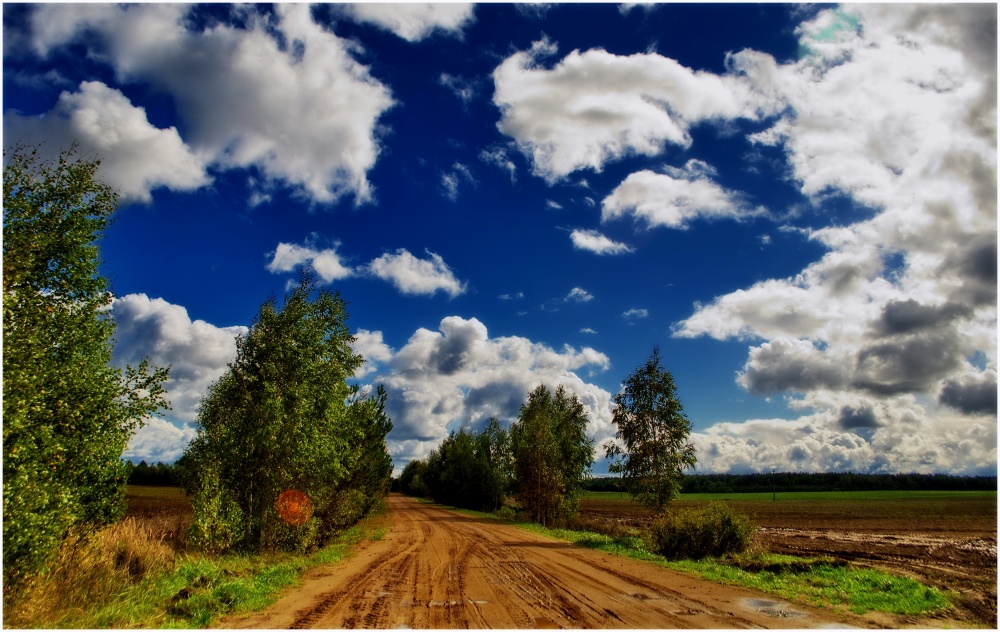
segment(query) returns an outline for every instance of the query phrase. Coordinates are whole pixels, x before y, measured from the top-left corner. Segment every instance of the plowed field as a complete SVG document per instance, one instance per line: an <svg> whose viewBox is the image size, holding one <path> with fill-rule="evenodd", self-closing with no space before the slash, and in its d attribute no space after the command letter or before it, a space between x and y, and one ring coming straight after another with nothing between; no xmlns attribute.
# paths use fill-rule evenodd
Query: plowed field
<svg viewBox="0 0 1000 632"><path fill-rule="evenodd" d="M953 617L965 625L972 624L991 628L997 626L997 500L995 494L916 492L874 494L779 494L773 503L770 494L761 494L759 499L748 500L752 495L698 495L699 500L676 500L670 507L677 509L703 506L709 499L727 502L735 510L753 517L759 528L757 539L765 550L802 556L829 556L858 565L879 568L910 577L955 595ZM614 523L622 527L642 528L652 520L652 514L620 494L591 494L582 502L580 515L585 520ZM919 621L897 618L890 627L921 625ZM942 627L950 622L922 622L931 627Z"/></svg>
<svg viewBox="0 0 1000 632"><path fill-rule="evenodd" d="M288 590L269 610L249 616L228 618L222 625L235 627L284 628L798 628L849 624L865 626L869 622L845 620L830 612L780 603L762 594L700 580L645 563L580 548L488 520L468 516L393 494L388 500L393 526L384 538L368 544L339 565L311 570L297 587Z"/></svg>

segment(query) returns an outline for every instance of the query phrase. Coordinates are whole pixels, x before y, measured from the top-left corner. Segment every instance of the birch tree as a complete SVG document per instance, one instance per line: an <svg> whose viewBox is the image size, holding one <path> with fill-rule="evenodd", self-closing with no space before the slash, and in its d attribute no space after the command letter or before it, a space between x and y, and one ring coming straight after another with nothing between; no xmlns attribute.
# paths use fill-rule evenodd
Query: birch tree
<svg viewBox="0 0 1000 632"><path fill-rule="evenodd" d="M654 347L652 355L625 380L623 391L614 396L613 422L617 425L616 437L621 443L610 442L605 445L606 456L610 459L609 472L621 475L632 498L661 513L669 501L678 495L684 468L694 468L696 463L695 448L688 440L691 425L676 394L676 388L672 374L661 366L659 347Z"/></svg>

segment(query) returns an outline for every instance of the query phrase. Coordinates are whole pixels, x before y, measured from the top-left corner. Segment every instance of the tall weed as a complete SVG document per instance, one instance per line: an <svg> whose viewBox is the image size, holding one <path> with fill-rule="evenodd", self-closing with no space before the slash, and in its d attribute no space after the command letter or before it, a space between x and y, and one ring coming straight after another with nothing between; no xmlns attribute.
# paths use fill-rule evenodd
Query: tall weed
<svg viewBox="0 0 1000 632"><path fill-rule="evenodd" d="M164 541L169 536L156 525L132 518L126 519L90 534L73 533L63 541L56 560L48 572L36 577L14 598L5 603L3 619L4 627L71 627L76 617L96 604L106 600L139 583L146 577L161 573L174 567L176 551Z"/></svg>
<svg viewBox="0 0 1000 632"><path fill-rule="evenodd" d="M146 512L145 517L133 517L84 537L77 533L64 541L57 562L48 573L35 578L26 589L4 603L3 626L9 628L125 628L206 627L228 612L260 609L273 601L281 589L294 581L305 569L315 565L335 563L347 555L351 546L365 539L379 539L392 524L384 502L379 501L367 518L333 538L329 544L311 555L290 552L267 554L212 554L199 550L183 551L189 543L183 541L191 519L189 512Z"/></svg>
<svg viewBox="0 0 1000 632"><path fill-rule="evenodd" d="M669 560L680 559L698 559L746 551L751 547L756 526L749 518L732 510L724 503L715 502L700 510L682 510L656 519L648 530L650 549L662 555Z"/></svg>

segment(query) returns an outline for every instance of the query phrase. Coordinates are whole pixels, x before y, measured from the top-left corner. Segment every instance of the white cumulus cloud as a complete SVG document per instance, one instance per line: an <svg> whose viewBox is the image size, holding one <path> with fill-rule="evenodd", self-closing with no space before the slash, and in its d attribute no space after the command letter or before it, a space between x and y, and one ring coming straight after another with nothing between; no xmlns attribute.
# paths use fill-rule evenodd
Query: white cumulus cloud
<svg viewBox="0 0 1000 632"><path fill-rule="evenodd" d="M171 461L178 457L192 437L200 403L210 385L224 373L236 354L236 337L249 331L245 326L218 327L202 320L192 320L183 306L172 304L161 298L150 299L146 294L132 294L114 299L112 312L116 325L115 364L136 366L144 358L148 358L153 366L170 367L169 378L165 385L166 396L172 406L163 419L150 418L131 440L126 456L149 461Z"/></svg>
<svg viewBox="0 0 1000 632"><path fill-rule="evenodd" d="M526 51L515 52L494 70L494 102L503 114L497 128L515 141L519 150L532 160L534 172L552 184L583 168L600 171L606 163L632 155L657 156L667 144L688 147L691 143L689 127L703 121L743 118L757 119L760 112L773 110L777 106L752 88L745 75L758 71L756 64L733 65L733 73L721 76L688 68L674 60L655 54L614 55L603 50L573 51L549 69L542 64L544 58L556 54L556 45L543 39Z"/></svg>
<svg viewBox="0 0 1000 632"><path fill-rule="evenodd" d="M630 175L602 201L602 222L630 216L637 222L648 228L663 226L669 228L684 229L696 218L714 219L724 218L737 220L766 213L762 208L750 206L738 193L725 189L710 179L714 172L702 161L690 160L683 169L671 168L665 173L656 173L645 169Z"/></svg>
<svg viewBox="0 0 1000 632"><path fill-rule="evenodd" d="M355 377L360 378L374 372L378 369L378 365L392 359L394 350L383 341L383 335L381 331L371 331L364 329L359 329L354 335L355 340L352 346L353 350L364 358L364 363L355 373Z"/></svg>
<svg viewBox="0 0 1000 632"><path fill-rule="evenodd" d="M351 276L354 272L351 268L345 265L337 251L338 243L332 248L317 249L309 245L300 245L281 242L277 247L273 254L271 262L267 264L266 269L273 273L280 273L289 272L303 265L308 265L316 272L324 283L329 283L333 281Z"/></svg>
<svg viewBox="0 0 1000 632"><path fill-rule="evenodd" d="M145 419L143 426L137 430L130 440L122 456L127 459L144 460L148 463L155 463L159 462L170 463L181 457L189 444L195 437L197 433L195 426L186 423L180 427L161 418L154 417Z"/></svg>
<svg viewBox="0 0 1000 632"><path fill-rule="evenodd" d="M516 182L516 176L517 168L514 162L510 158L506 149L500 146L493 146L482 150L479 155L480 160L508 172L512 184Z"/></svg>
<svg viewBox="0 0 1000 632"><path fill-rule="evenodd" d="M468 167L463 164L455 162L449 170L443 173L441 179L441 185L446 197L453 202L457 201L460 188L463 182L472 186L476 185L477 181Z"/></svg>
<svg viewBox="0 0 1000 632"><path fill-rule="evenodd" d="M357 44L342 39L312 20L309 5L278 4L272 14L258 14L251 5L232 9L244 14L246 28L217 24L202 30L192 30L186 25L187 6L147 4L127 6L82 4L78 5L40 5L32 11L33 46L40 55L70 43L86 32L93 36L93 56L110 64L120 82L142 82L171 96L184 127L183 142L202 163L221 169L257 167L267 182L287 185L314 202L327 203L352 194L358 203L371 200L372 192L366 174L374 165L380 151L376 128L381 115L395 104L388 88L372 77L367 67L354 60ZM178 149L162 140L155 153L144 158L145 163L171 159ZM280 46L279 39L295 45Z"/></svg>
<svg viewBox="0 0 1000 632"><path fill-rule="evenodd" d="M387 253L372 261L367 268L370 273L379 278L391 283L404 294L432 294L442 291L452 297L458 296L466 291L466 285L458 280L452 271L440 256L428 250L429 259L419 259L407 250L402 248L392 253Z"/></svg>
<svg viewBox="0 0 1000 632"><path fill-rule="evenodd" d="M151 202L151 190L161 187L185 191L197 189L210 183L205 162L183 142L176 128L158 129L150 123L143 108L135 107L123 93L100 82L86 81L81 83L77 92L62 92L55 107L43 116L22 116L16 112L7 112L4 117L4 136L10 141L42 146L42 151L50 154L78 142L80 155L100 159L99 177L118 191L125 202Z"/></svg>
<svg viewBox="0 0 1000 632"><path fill-rule="evenodd" d="M628 320L634 320L647 318L649 314L647 309L643 308L631 308L622 313L622 317Z"/></svg>
<svg viewBox="0 0 1000 632"><path fill-rule="evenodd" d="M575 249L589 251L601 255L611 255L635 252L634 248L624 243L614 241L606 236L595 230L583 229L574 229L569 236Z"/></svg>
<svg viewBox="0 0 1000 632"><path fill-rule="evenodd" d="M565 302L590 302L595 297L589 292L579 287L574 287L564 299Z"/></svg>
<svg viewBox="0 0 1000 632"><path fill-rule="evenodd" d="M441 320L437 331L419 328L389 360L381 362L385 368L369 378L374 383L384 384L389 396L386 406L395 426L389 438L390 450L399 466L414 458L422 458L453 430L462 427L479 428L492 415L508 425L515 419L530 390L543 383L552 389L561 384L579 397L589 416L588 434L600 443L615 434L611 419L611 394L580 377L577 372L582 369L607 370L611 363L605 354L588 347L579 350L566 346L559 350L517 336L491 338L485 325L477 319L449 316Z"/></svg>
<svg viewBox="0 0 1000 632"><path fill-rule="evenodd" d="M474 5L470 3L362 3L342 4L338 10L358 21L370 23L389 31L410 42L419 41L439 32L451 35L461 35L462 30L474 21Z"/></svg>
<svg viewBox="0 0 1000 632"><path fill-rule="evenodd" d="M996 57L996 22L996 8L973 5L864 5L825 10L798 29L802 59L782 65L757 58L759 72L746 74L758 92L774 94L787 107L768 129L750 137L752 142L780 147L786 152L790 174L813 203L820 227L803 233L826 249L822 257L790 277L764 280L713 299L675 326L675 335L755 339L737 381L754 393L784 393L790 406L809 413L794 422L763 421L717 425L699 437L700 460L709 458L717 469L851 469L859 471L934 471L982 474L996 469L997 228L996 223ZM846 224L826 218L828 198L844 195L870 210L866 217Z"/></svg>

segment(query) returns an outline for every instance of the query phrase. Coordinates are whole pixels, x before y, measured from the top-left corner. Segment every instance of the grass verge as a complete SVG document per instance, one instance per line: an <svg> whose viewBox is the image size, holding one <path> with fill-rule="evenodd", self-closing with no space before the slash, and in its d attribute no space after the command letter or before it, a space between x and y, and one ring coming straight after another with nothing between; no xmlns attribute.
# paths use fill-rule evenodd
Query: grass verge
<svg viewBox="0 0 1000 632"><path fill-rule="evenodd" d="M714 581L753 588L790 602L835 609L844 607L856 614L879 612L901 615L925 615L942 611L950 606L949 595L914 580L878 570L856 567L828 558L805 558L759 552L698 560L670 561L648 550L642 538L636 535L612 536L597 533L548 528L533 523L515 523L517 527L530 532L570 542L580 546L653 563L671 569L696 575Z"/></svg>
<svg viewBox="0 0 1000 632"><path fill-rule="evenodd" d="M274 602L282 589L294 583L305 570L318 565L337 562L348 556L353 545L365 540L379 540L390 526L385 503L381 507L325 547L310 554L285 553L208 555L199 553L180 553L145 569L140 579L97 585L102 577L115 577L119 554L107 547L108 538L96 537L67 564L61 565L58 572L64 575L72 568L73 577L40 577L38 585L11 609L4 608L4 627L42 628L202 628L211 626L226 614L260 610ZM127 574L130 565L126 564L122 572Z"/></svg>
<svg viewBox="0 0 1000 632"><path fill-rule="evenodd" d="M915 580L874 569L856 567L827 558L801 558L758 553L713 559L673 561L664 563L669 568L692 573L711 580L754 588L786 600L820 607L843 606L858 615L873 611L901 615L922 615L944 610L951 604L947 595L934 588L926 586Z"/></svg>

